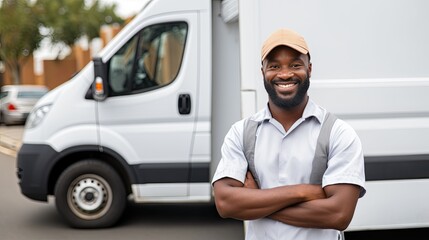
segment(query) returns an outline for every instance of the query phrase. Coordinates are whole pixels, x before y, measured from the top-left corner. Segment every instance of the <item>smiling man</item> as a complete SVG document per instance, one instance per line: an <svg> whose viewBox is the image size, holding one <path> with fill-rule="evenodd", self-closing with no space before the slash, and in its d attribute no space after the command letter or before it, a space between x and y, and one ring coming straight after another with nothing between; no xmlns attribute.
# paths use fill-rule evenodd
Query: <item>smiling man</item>
<svg viewBox="0 0 429 240"><path fill-rule="evenodd" d="M245 239L301 239L334 240L342 238L342 230L347 228L352 219L358 199L365 194L364 184L365 180L363 155L361 143L355 131L344 121L336 119L322 144L326 144L326 162L320 178L320 182L313 183L314 163L318 157L319 136L329 113L312 101L307 94L309 88L312 67L308 47L303 37L290 29L280 29L269 36L262 46L262 65L261 69L265 88L269 97L268 105L253 116L235 123L227 134L222 147L222 157L212 181L217 209L221 217L249 220ZM256 138L252 164L248 163L244 141L247 129L246 122L250 120L258 123L256 131L252 133Z"/></svg>

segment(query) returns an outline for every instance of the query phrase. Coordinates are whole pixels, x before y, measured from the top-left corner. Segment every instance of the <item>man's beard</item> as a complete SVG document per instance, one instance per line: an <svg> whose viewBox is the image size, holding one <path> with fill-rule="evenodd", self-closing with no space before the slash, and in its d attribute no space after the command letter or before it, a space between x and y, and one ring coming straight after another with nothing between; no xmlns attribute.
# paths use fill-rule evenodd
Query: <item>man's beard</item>
<svg viewBox="0 0 429 240"><path fill-rule="evenodd" d="M286 80L286 81L290 81L290 80L298 83L298 90L295 96L291 99L285 99L278 95L275 89L274 85L275 81L269 81L264 78L264 85L269 97L274 104L279 107L285 109L289 109L297 106L304 101L307 94L307 90L309 89L310 84L309 77L308 77L301 82L295 78L291 78Z"/></svg>

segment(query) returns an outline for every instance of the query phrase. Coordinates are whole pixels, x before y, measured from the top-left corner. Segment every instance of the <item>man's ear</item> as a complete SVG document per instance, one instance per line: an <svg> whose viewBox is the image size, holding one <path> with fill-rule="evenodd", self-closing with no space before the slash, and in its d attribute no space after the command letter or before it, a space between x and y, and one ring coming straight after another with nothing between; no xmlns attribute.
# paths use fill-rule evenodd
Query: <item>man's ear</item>
<svg viewBox="0 0 429 240"><path fill-rule="evenodd" d="M311 76L312 68L312 64L313 63L309 62L308 69L308 78L312 77Z"/></svg>

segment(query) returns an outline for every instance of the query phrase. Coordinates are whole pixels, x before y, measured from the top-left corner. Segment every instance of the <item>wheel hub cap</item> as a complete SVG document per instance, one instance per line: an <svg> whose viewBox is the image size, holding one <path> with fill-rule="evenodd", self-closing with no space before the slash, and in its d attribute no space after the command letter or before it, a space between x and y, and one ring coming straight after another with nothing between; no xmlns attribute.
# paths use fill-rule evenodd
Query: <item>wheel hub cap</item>
<svg viewBox="0 0 429 240"><path fill-rule="evenodd" d="M106 192L103 186L100 182L95 179L90 178L86 178L81 180L76 184L72 194L76 205L81 209L85 211L94 211L100 208L105 200L106 196Z"/></svg>

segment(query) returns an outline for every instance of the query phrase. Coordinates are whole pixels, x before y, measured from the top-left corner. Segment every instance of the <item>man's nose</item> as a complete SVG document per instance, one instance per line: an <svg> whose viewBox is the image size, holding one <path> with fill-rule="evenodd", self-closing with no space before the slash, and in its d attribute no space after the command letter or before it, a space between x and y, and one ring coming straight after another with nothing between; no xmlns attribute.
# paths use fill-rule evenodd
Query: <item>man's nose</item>
<svg viewBox="0 0 429 240"><path fill-rule="evenodd" d="M285 67L281 67L277 75L278 77L283 79L287 79L293 76L294 74L294 72L289 69Z"/></svg>

